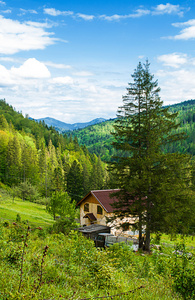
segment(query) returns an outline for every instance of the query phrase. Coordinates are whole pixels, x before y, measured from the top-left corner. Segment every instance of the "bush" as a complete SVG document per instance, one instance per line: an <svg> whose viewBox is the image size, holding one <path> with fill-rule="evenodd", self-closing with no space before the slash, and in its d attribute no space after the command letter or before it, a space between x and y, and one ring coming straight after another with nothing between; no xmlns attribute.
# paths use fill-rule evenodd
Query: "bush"
<svg viewBox="0 0 195 300"><path fill-rule="evenodd" d="M195 264L194 257L191 256L186 252L185 245L183 244L177 246L175 251L174 252L175 257L175 261L172 272L172 275L174 279L174 284L173 284L176 290L177 291L182 295L184 299L195 299Z"/></svg>
<svg viewBox="0 0 195 300"><path fill-rule="evenodd" d="M78 227L78 226L74 218L71 217L67 218L64 217L57 219L58 220L54 223L53 228L53 232L58 233L62 232L60 233L68 234L69 232L77 227Z"/></svg>

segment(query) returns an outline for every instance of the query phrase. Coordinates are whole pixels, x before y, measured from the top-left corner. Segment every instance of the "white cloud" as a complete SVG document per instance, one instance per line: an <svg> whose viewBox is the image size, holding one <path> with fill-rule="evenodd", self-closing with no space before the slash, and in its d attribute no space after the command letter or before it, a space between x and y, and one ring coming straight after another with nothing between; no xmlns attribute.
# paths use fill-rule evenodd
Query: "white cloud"
<svg viewBox="0 0 195 300"><path fill-rule="evenodd" d="M181 40L185 40L194 39L195 37L195 19L192 19L186 22L176 23L171 24L173 25L173 26L178 28L179 27L187 27L183 29L182 29L178 35L173 36L169 36L168 39Z"/></svg>
<svg viewBox="0 0 195 300"><path fill-rule="evenodd" d="M86 77L93 76L93 73L86 71L77 71L79 72L74 72L73 75L77 76Z"/></svg>
<svg viewBox="0 0 195 300"><path fill-rule="evenodd" d="M135 18L144 16L150 14L150 10L144 9L137 9L134 14L130 14L129 17Z"/></svg>
<svg viewBox="0 0 195 300"><path fill-rule="evenodd" d="M3 86L9 86L13 84L14 82L11 78L10 73L4 66L0 65L0 84L1 88Z"/></svg>
<svg viewBox="0 0 195 300"><path fill-rule="evenodd" d="M131 18L135 18L142 17L142 16L150 14L150 11L145 9L137 9L134 14L121 15L115 14L111 16L104 15L100 15L99 18L104 20L111 21L117 21L123 19Z"/></svg>
<svg viewBox="0 0 195 300"><path fill-rule="evenodd" d="M15 62L16 60L14 58L10 57L0 57L0 61L11 62Z"/></svg>
<svg viewBox="0 0 195 300"><path fill-rule="evenodd" d="M119 20L123 18L124 18L124 16L116 14L111 16L104 15L100 15L99 18L105 20L110 21L114 21Z"/></svg>
<svg viewBox="0 0 195 300"><path fill-rule="evenodd" d="M32 9L27 10L22 8L20 8L21 14L23 15L27 13L36 14L37 14L39 13L35 10L30 10Z"/></svg>
<svg viewBox="0 0 195 300"><path fill-rule="evenodd" d="M77 13L76 16L83 19L87 21L93 20L95 17L94 15L88 15L80 13Z"/></svg>
<svg viewBox="0 0 195 300"><path fill-rule="evenodd" d="M51 33L45 31L43 27L47 27L47 24L42 23L40 27L37 25L40 24L35 22L23 23L15 20L7 19L0 15L0 54L13 54L22 51L41 49L45 49L46 46L54 44L57 39L50 37Z"/></svg>
<svg viewBox="0 0 195 300"><path fill-rule="evenodd" d="M191 19L191 20L184 22L173 23L172 25L175 27L184 27L191 26L195 26L195 19Z"/></svg>
<svg viewBox="0 0 195 300"><path fill-rule="evenodd" d="M141 7L134 12L134 13L123 15L116 14L109 16L104 14L99 16L99 18L104 20L111 21L118 21L122 19L133 18L137 18L148 15L154 15L173 14L183 16L184 12L185 9L179 5L173 5L169 3L165 4L160 4L153 8L149 9L145 9Z"/></svg>
<svg viewBox="0 0 195 300"><path fill-rule="evenodd" d="M6 101L25 114L27 113L32 117L37 118L49 116L59 119L66 122L73 123L76 121L89 121L97 117L101 116L106 118L115 117L118 103L121 99L121 88L115 88L114 84L107 83L102 77L100 80L89 80L89 77L92 73L84 71L76 72L76 76L71 69L72 76L67 76L69 75L55 77L50 74L45 65L37 60L32 58L17 67L14 66L10 69L6 69L4 66L0 65L0 98L6 98Z"/></svg>
<svg viewBox="0 0 195 300"><path fill-rule="evenodd" d="M49 71L45 65L34 58L29 58L31 59L26 60L23 65L18 68L12 67L11 69L11 73L17 76L19 76L25 78L49 78L51 75Z"/></svg>
<svg viewBox="0 0 195 300"><path fill-rule="evenodd" d="M176 68L178 68L182 65L186 64L188 61L187 55L185 54L181 54L174 53L170 54L167 54L159 56L158 59L159 61L164 63L164 65L169 66Z"/></svg>
<svg viewBox="0 0 195 300"><path fill-rule="evenodd" d="M57 10L54 8L45 8L44 11L44 13L52 16L59 16L61 15L66 16L73 15L73 12L71 11L63 11Z"/></svg>
<svg viewBox="0 0 195 300"><path fill-rule="evenodd" d="M6 9L8 10L1 11L1 13L8 14L12 12L10 9Z"/></svg>
<svg viewBox="0 0 195 300"><path fill-rule="evenodd" d="M50 82L55 84L64 85L71 85L75 82L73 80L70 76L67 76L63 77L57 77L53 78Z"/></svg>
<svg viewBox="0 0 195 300"><path fill-rule="evenodd" d="M195 91L195 72L192 68L191 70L187 69L182 69L174 71L169 71L161 70L156 73L157 78L158 76L159 85L161 88L161 94L160 94L162 99L165 103L163 104L168 104L177 103L186 100L190 99L194 99Z"/></svg>
<svg viewBox="0 0 195 300"><path fill-rule="evenodd" d="M1 6L2 5L6 5L7 4L3 1L0 1Z"/></svg>
<svg viewBox="0 0 195 300"><path fill-rule="evenodd" d="M184 10L180 5L173 5L169 3L165 4L160 4L155 7L152 12L153 15L171 14L175 14L181 16L183 16Z"/></svg>
<svg viewBox="0 0 195 300"><path fill-rule="evenodd" d="M60 64L55 63L51 62L44 62L44 64L50 67L58 69L71 69L72 67L70 65Z"/></svg>

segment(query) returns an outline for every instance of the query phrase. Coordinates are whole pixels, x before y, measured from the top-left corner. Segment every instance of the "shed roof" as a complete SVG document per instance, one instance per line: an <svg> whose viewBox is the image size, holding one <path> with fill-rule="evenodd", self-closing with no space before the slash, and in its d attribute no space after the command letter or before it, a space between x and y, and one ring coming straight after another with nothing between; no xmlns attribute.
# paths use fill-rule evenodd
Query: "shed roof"
<svg viewBox="0 0 195 300"><path fill-rule="evenodd" d="M111 204L117 201L117 197L112 197L111 199L111 194L115 193L120 190L118 189L111 189L107 190L94 190L89 192L77 205L79 205L89 197L89 195L93 195L100 204L105 210L105 211L109 213L113 212L114 209Z"/></svg>
<svg viewBox="0 0 195 300"><path fill-rule="evenodd" d="M88 213L82 218L89 218L90 221L96 221L97 219L94 215L93 213Z"/></svg>
<svg viewBox="0 0 195 300"><path fill-rule="evenodd" d="M77 229L79 231L84 233L88 233L103 232L110 232L110 227L104 225L96 224L92 224L92 225L81 227Z"/></svg>

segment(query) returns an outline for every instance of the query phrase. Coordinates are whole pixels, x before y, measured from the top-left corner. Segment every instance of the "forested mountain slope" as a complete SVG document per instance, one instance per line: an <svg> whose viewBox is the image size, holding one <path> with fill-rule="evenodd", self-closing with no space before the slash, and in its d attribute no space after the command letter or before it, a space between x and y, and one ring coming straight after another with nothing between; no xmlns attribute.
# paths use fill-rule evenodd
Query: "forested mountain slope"
<svg viewBox="0 0 195 300"><path fill-rule="evenodd" d="M113 130L114 119L112 119L80 130L76 130L67 134L78 138L78 143L81 145L85 145L91 153L96 153L96 155L100 155L101 159L105 161L110 161L111 156L115 154L115 151L112 146L113 137L110 132L114 131ZM178 112L177 121L180 125L179 131L185 131L188 137L185 141L173 144L168 146L163 150L166 152L173 152L178 151L183 153L187 153L195 155L195 100L190 100L181 103L169 106L170 112Z"/></svg>
<svg viewBox="0 0 195 300"><path fill-rule="evenodd" d="M106 188L107 176L104 163L94 154L90 154L85 146L79 146L77 138L73 140L60 134L52 127L48 128L44 123L38 123L33 120L29 120L28 117L24 118L22 114L16 111L3 100L0 100L0 182L11 187L20 185L22 183L27 182L35 187L41 197L46 197L51 195L53 191L60 190L66 190L72 198L77 201L92 189L99 189Z"/></svg>
<svg viewBox="0 0 195 300"><path fill-rule="evenodd" d="M47 117L48 118L35 119L35 121L39 122L43 122L50 127L51 126L55 128L59 133L65 132L70 130L70 131L87 127L87 126L94 125L102 122L106 120L102 118L97 118L89 122L81 123L77 123L71 124L62 122L53 118ZM32 118L28 118L31 119L32 121Z"/></svg>

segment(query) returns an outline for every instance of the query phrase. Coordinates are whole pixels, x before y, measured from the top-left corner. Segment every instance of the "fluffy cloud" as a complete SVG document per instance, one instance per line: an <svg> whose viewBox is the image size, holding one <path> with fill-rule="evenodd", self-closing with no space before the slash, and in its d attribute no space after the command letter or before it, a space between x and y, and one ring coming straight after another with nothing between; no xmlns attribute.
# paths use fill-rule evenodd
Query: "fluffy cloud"
<svg viewBox="0 0 195 300"><path fill-rule="evenodd" d="M182 69L175 71L171 71L161 70L157 72L156 76L158 77L159 85L161 88L161 96L162 100L166 100L165 104L177 103L183 100L194 99L195 91L195 72L192 68L191 70L187 69Z"/></svg>
<svg viewBox="0 0 195 300"><path fill-rule="evenodd" d="M0 45L0 54L14 54L20 51L34 50L39 49L43 49L47 46L55 43L56 39L51 37L51 33L45 31L45 27L47 27L47 24L31 22L26 23L22 23L11 19L7 19L0 15L0 38L1 42Z"/></svg>
<svg viewBox="0 0 195 300"><path fill-rule="evenodd" d="M49 71L45 65L34 58L31 58L26 61L25 61L23 65L18 68L12 67L11 69L11 73L17 76L19 76L25 78L49 78L51 75Z"/></svg>
<svg viewBox="0 0 195 300"><path fill-rule="evenodd" d="M158 59L159 61L164 63L164 65L173 67L178 68L182 65L186 64L188 60L186 54L182 54L172 53L173 54L168 54L159 56Z"/></svg>
<svg viewBox="0 0 195 300"><path fill-rule="evenodd" d="M180 5L173 5L169 3L165 4L160 4L155 7L152 12L153 15L171 14L175 14L181 16L183 16L184 10Z"/></svg>
<svg viewBox="0 0 195 300"><path fill-rule="evenodd" d="M13 84L14 84L14 82L11 78L10 73L4 66L0 65L0 87L4 87L9 86Z"/></svg>
<svg viewBox="0 0 195 300"><path fill-rule="evenodd" d="M178 27L182 27L184 28L180 30L179 34L178 34L174 36L169 36L168 39L181 40L185 40L194 39L195 37L195 19L192 19L186 22L182 22L174 23L172 25L175 27L180 28Z"/></svg>
<svg viewBox="0 0 195 300"><path fill-rule="evenodd" d="M100 115L106 118L115 117L118 105L121 100L121 84L120 88L116 87L111 81L109 83L105 81L105 78L98 79L91 76L97 76L88 71L78 71L71 69L67 69L65 76L58 77L52 76L44 63L40 62L34 58L30 58L17 67L14 66L7 70L4 66L0 65L0 97L5 99L18 110L22 110L24 114L28 113L32 117L37 118L49 116L59 119L66 122L73 123L77 120L82 122L92 120ZM68 73L72 73L71 77Z"/></svg>

